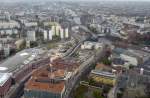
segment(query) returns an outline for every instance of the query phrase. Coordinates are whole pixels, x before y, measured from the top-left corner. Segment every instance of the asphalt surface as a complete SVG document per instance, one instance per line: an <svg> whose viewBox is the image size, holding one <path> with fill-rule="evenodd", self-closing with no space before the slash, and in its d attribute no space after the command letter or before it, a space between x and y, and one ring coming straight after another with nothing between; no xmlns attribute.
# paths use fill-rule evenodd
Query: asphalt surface
<svg viewBox="0 0 150 98"><path fill-rule="evenodd" d="M147 75L149 75L150 77L150 58L141 65L139 67L144 69L144 73L142 74Z"/></svg>

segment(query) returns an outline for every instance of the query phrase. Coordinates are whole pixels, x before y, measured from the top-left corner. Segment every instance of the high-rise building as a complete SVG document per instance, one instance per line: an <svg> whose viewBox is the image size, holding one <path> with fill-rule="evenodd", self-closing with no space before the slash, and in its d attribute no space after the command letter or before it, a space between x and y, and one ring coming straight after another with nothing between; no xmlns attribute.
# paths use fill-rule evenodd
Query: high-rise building
<svg viewBox="0 0 150 98"><path fill-rule="evenodd" d="M56 31L55 33L56 29L55 31L55 26L53 26L51 27L52 33L52 35L56 35Z"/></svg>
<svg viewBox="0 0 150 98"><path fill-rule="evenodd" d="M60 32L61 26L58 25L54 28L56 28L56 32L55 30L57 36L60 36Z"/></svg>
<svg viewBox="0 0 150 98"><path fill-rule="evenodd" d="M53 38L52 39L53 35L53 30L49 30L48 34L49 32L49 40L52 40Z"/></svg>
<svg viewBox="0 0 150 98"><path fill-rule="evenodd" d="M44 40L48 40L48 34L47 30L44 30Z"/></svg>
<svg viewBox="0 0 150 98"><path fill-rule="evenodd" d="M67 27L65 30L65 38L69 38L69 32Z"/></svg>
<svg viewBox="0 0 150 98"><path fill-rule="evenodd" d="M64 37L64 29L60 28L60 36L62 40Z"/></svg>

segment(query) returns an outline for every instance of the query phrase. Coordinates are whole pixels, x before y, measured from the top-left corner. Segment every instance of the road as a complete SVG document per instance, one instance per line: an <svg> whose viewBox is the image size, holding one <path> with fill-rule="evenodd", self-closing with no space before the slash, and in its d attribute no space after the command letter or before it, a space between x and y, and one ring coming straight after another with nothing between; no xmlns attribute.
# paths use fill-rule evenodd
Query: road
<svg viewBox="0 0 150 98"><path fill-rule="evenodd" d="M92 56L80 65L79 68L78 72L79 72L77 75L73 76L74 77L70 80L72 81L68 83L67 88L65 93L64 98L70 98L70 94L71 94L74 88L79 82L80 79L89 68L93 66L93 64L94 64L105 55L105 47L100 51L99 51ZM81 28L91 35L92 38L97 38L95 34L91 32L88 28L82 25L79 25L80 29ZM74 50L77 50L80 45L83 43L81 42L83 42L87 39L82 40L84 41L79 42L79 43L75 49ZM75 52L76 51L74 51L68 56L72 56L70 55Z"/></svg>
<svg viewBox="0 0 150 98"><path fill-rule="evenodd" d="M95 63L99 58L99 56L103 56L101 55L105 52L100 52L100 54L98 52L98 54L94 56L90 56L92 57L90 58L79 67L79 71L80 73L73 78L73 82L70 82L69 87L66 91L66 95L65 95L66 97L64 98L69 98L69 96L71 92L72 91L74 86L75 86L79 79L87 69L91 67L93 63ZM28 80L32 73L32 72L30 73L23 78L22 81L14 86L13 87L9 93L5 98L19 98L22 93L23 93L24 83ZM76 35L72 35L74 38L78 40L78 43L75 45L68 51L67 52L64 56L63 59L64 57L68 57L70 56L74 53L76 52L83 42L89 38L90 37L86 37L79 39ZM88 27L83 26L79 26L83 29L93 37L95 38L97 37L86 28ZM15 97L12 97L13 96Z"/></svg>
<svg viewBox="0 0 150 98"><path fill-rule="evenodd" d="M65 93L65 97L63 98L70 98L70 94L71 94L74 88L79 82L80 78L85 74L83 73L87 73L85 72L90 69L93 65L94 64L105 55L105 50L104 49L106 48L102 49L102 50L95 53L95 55L94 55L89 58L79 66L79 70L78 71L79 73L77 75L73 76L74 77L70 80L72 81L68 83L67 88Z"/></svg>
<svg viewBox="0 0 150 98"><path fill-rule="evenodd" d="M150 57L148 60L143 63L143 64L138 66L138 68L143 68L144 70L143 74L146 75L148 75L149 77L150 73Z"/></svg>
<svg viewBox="0 0 150 98"><path fill-rule="evenodd" d="M29 79L32 74L32 72L28 74L22 79L22 81L21 82L14 85L12 87L8 93L6 97L5 95L5 98L20 98L21 94L22 95L25 82ZM76 52L82 43L83 42L85 41L83 40L82 40L77 43L79 44L74 45L69 51L68 50L66 54L65 52L65 56L64 54L63 58L71 56L74 52ZM47 65L46 63L45 65Z"/></svg>
<svg viewBox="0 0 150 98"><path fill-rule="evenodd" d="M79 25L79 27L91 35L93 35L90 37L94 37L92 38L97 39L99 37L91 31L85 26L83 25Z"/></svg>
<svg viewBox="0 0 150 98"><path fill-rule="evenodd" d="M111 87L111 90L109 92L107 97L110 98L115 98L114 94L115 88L114 86L112 89Z"/></svg>

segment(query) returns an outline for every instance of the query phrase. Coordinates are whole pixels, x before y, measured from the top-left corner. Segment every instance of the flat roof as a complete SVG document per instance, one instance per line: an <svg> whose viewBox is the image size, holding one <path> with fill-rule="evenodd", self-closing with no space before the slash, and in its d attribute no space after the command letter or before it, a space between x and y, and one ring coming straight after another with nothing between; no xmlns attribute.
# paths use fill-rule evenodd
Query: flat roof
<svg viewBox="0 0 150 98"><path fill-rule="evenodd" d="M112 50L114 51L112 52L115 52L117 54L125 54L131 56L144 58L147 57L149 57L150 53L142 51L143 50L130 49L131 48L126 49L120 48L116 48Z"/></svg>
<svg viewBox="0 0 150 98"><path fill-rule="evenodd" d="M92 70L92 72L90 73L103 76L114 78L117 77L112 73L103 71L97 70Z"/></svg>
<svg viewBox="0 0 150 98"><path fill-rule="evenodd" d="M51 83L37 82L32 78L26 83L25 89L28 90L37 90L46 91L54 93L61 93L65 87L65 81L59 81L59 83Z"/></svg>
<svg viewBox="0 0 150 98"><path fill-rule="evenodd" d="M61 93L65 87L65 81L60 79L60 80L55 83L56 82L50 82L50 79L54 79L54 80L56 79L57 81L57 78L62 78L60 77L64 78L65 76L65 70L60 70L62 69L55 70L52 72L47 68L51 68L48 66L44 66L46 67L40 68L34 71L32 76L30 80L26 83L25 88L27 90L37 90L46 91L54 93Z"/></svg>
<svg viewBox="0 0 150 98"><path fill-rule="evenodd" d="M79 67L79 64L74 60L68 59L70 58L66 59L58 58L59 59L55 59L51 64L53 65L53 68L58 69L64 69L69 71L73 71Z"/></svg>
<svg viewBox="0 0 150 98"><path fill-rule="evenodd" d="M8 79L10 78L11 74L12 73L0 73L0 86L3 86Z"/></svg>
<svg viewBox="0 0 150 98"><path fill-rule="evenodd" d="M0 72L3 73L11 73L15 71L17 69L24 65L25 65L29 63L35 59L39 53L40 49L30 48L31 49L26 49L19 52L14 55L15 56L10 57L4 61L2 63L1 61L0 68Z"/></svg>

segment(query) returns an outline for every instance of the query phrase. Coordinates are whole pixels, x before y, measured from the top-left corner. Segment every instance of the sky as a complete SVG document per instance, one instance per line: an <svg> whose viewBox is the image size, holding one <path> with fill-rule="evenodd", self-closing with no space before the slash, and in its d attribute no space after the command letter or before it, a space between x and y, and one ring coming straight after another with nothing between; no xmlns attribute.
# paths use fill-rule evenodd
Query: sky
<svg viewBox="0 0 150 98"><path fill-rule="evenodd" d="M140 1L138 2L143 1L149 1L150 3L150 0L74 0L77 1ZM12 2L25 1L55 1L53 0L0 0L0 1L5 2ZM54 0L57 1L75 1L73 0Z"/></svg>

